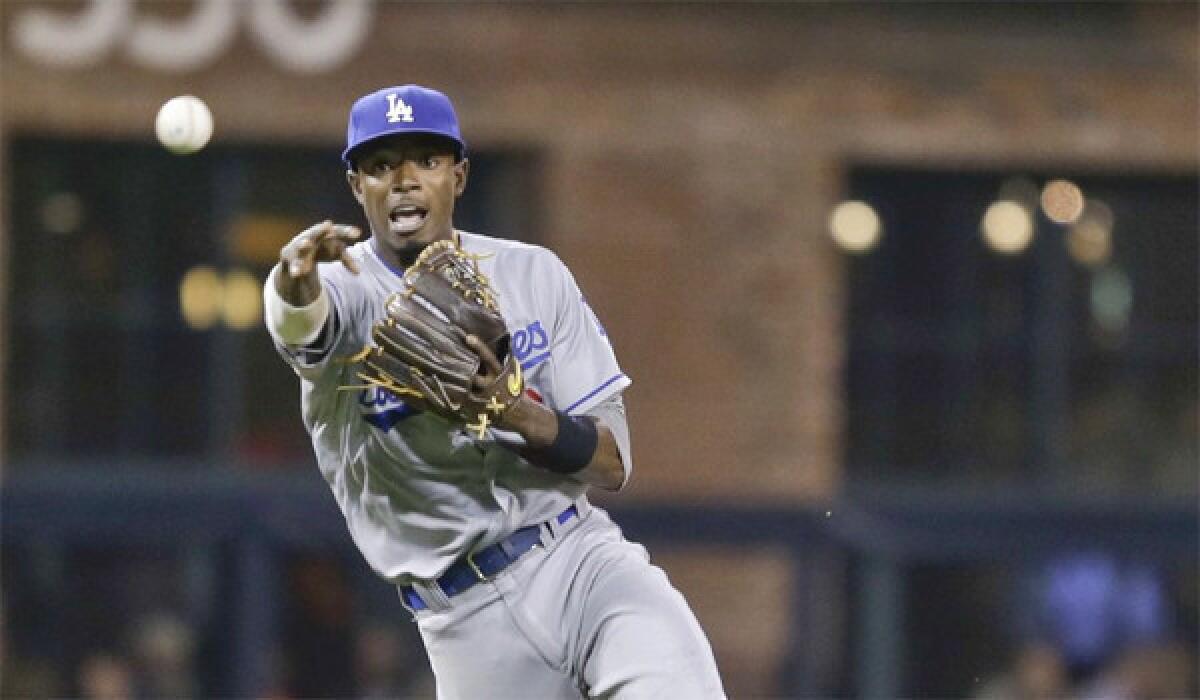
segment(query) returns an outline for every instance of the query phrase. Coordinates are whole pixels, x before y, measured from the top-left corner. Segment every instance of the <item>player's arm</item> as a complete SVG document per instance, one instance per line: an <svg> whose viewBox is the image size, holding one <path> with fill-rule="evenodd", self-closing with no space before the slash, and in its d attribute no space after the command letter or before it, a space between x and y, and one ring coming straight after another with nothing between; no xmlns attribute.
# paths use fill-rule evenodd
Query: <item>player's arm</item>
<svg viewBox="0 0 1200 700"><path fill-rule="evenodd" d="M526 446L519 451L525 459L538 467L574 478L608 490L617 490L624 484L628 470L623 455L628 453L628 432L624 425L623 409L618 408L605 414L605 421L591 415L571 415L551 409L523 394L505 411L499 422L500 427L517 432L524 438ZM475 377L476 389L482 389L493 384L502 371L502 366L489 347L474 336L466 336L466 343L481 357L484 371ZM619 423L624 445L620 448L614 430L604 422Z"/></svg>
<svg viewBox="0 0 1200 700"><path fill-rule="evenodd" d="M618 490L625 482L627 473L625 456L628 452L628 434L622 413L607 412L603 417L588 414L572 416L552 410L525 395L504 416L505 427L520 433L525 439L528 446L521 451L522 456L536 466L559 473L568 474L581 481L612 491ZM618 433L624 438L624 449L619 446Z"/></svg>
<svg viewBox="0 0 1200 700"><path fill-rule="evenodd" d="M332 223L327 220L311 227L300 233L280 250L280 262L270 273L264 293L267 321L276 335L288 345L304 345L311 342L318 336L328 317L330 307L317 270L317 263L340 260L353 272L357 274L357 267L347 253L347 249L361 234L357 227Z"/></svg>

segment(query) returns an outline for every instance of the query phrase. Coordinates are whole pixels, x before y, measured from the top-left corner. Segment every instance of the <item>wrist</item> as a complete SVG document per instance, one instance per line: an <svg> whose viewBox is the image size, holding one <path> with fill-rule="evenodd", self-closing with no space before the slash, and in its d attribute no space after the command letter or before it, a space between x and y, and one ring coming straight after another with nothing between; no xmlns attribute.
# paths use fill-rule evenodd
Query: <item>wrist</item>
<svg viewBox="0 0 1200 700"><path fill-rule="evenodd" d="M514 431L521 435L529 449L539 449L547 447L553 442L557 429L557 421L555 412L541 404L536 402L526 395L521 395L504 414L499 423L499 427Z"/></svg>
<svg viewBox="0 0 1200 700"><path fill-rule="evenodd" d="M272 269L271 276L275 290L283 300L292 306L300 307L309 305L316 301L323 290L315 265L308 273L300 276L292 276L289 265L286 261L282 261Z"/></svg>
<svg viewBox="0 0 1200 700"><path fill-rule="evenodd" d="M593 461L599 442L599 434L594 420L587 416L571 416L563 412L554 411L555 431L553 439L543 447L538 447L532 444L524 451L524 456L535 465L549 471L565 475L575 474L586 468Z"/></svg>

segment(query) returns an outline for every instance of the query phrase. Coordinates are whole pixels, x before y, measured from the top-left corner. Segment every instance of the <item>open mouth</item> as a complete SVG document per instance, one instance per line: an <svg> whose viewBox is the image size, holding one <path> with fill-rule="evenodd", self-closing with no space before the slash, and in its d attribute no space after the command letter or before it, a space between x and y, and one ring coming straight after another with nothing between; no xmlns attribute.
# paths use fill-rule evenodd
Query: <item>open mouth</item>
<svg viewBox="0 0 1200 700"><path fill-rule="evenodd" d="M403 205L393 208L389 214L392 232L404 234L411 233L419 229L424 223L428 213L426 209L413 205Z"/></svg>

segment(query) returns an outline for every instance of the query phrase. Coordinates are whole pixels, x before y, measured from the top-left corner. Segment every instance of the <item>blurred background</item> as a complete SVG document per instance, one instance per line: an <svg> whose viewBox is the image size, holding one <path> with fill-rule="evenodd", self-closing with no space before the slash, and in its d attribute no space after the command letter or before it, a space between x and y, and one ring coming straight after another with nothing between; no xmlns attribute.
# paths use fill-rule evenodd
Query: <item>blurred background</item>
<svg viewBox="0 0 1200 700"><path fill-rule="evenodd" d="M0 5L0 566L0 693L7 697L432 697L432 679L414 628L388 585L372 576L353 548L300 425L298 381L275 354L261 323L260 283L290 236L324 217L363 225L339 160L350 102L380 87L417 81L454 98L471 152L472 176L456 218L459 227L551 246L573 269L635 383L626 394L638 467L627 491L598 499L684 590L710 636L731 697L1194 697L1197 690L1198 302L1198 12L1195 3L775 4L453 4L351 0L8 0ZM179 93L202 96L216 117L214 142L192 156L169 155L152 135L157 107Z"/></svg>

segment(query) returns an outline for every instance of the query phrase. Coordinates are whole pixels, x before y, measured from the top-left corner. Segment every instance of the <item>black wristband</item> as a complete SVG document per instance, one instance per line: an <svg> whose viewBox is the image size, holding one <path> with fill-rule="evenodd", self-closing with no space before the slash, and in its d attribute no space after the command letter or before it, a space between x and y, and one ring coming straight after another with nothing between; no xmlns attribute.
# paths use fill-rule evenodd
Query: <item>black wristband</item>
<svg viewBox="0 0 1200 700"><path fill-rule="evenodd" d="M591 418L584 416L570 416L563 412L556 411L557 425L557 433L553 443L542 449L527 450L527 455L535 465L552 472L566 475L578 473L591 462L598 444L598 434L595 424Z"/></svg>

